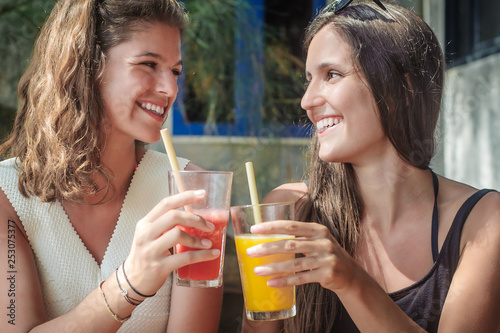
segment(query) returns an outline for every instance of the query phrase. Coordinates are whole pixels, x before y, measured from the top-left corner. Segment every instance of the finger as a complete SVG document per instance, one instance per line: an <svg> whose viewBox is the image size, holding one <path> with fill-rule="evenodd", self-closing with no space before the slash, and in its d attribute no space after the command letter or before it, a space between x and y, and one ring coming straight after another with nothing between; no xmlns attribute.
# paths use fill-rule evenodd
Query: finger
<svg viewBox="0 0 500 333"><path fill-rule="evenodd" d="M320 258L315 256L309 257L303 257L285 261L273 263L255 267L254 269L254 273L259 276L286 275L317 269L321 267L321 262Z"/></svg>
<svg viewBox="0 0 500 333"><path fill-rule="evenodd" d="M206 221L201 217L195 214L188 212L176 210L171 210L161 216L155 220L155 222L148 225L149 231L151 233L151 237L156 238L167 232L176 226L180 226L184 231L187 228L194 228L199 230L203 232L213 232L215 228L214 224Z"/></svg>
<svg viewBox="0 0 500 333"><path fill-rule="evenodd" d="M321 275L320 270L315 270L293 274L287 276L274 278L269 279L267 283L268 287L279 288L288 286L301 285L316 282L320 279Z"/></svg>
<svg viewBox="0 0 500 333"><path fill-rule="evenodd" d="M198 190L196 191L187 191L173 195L164 198L147 214L143 220L148 222L152 222L167 212L171 210L177 209L200 201L204 198L206 194L205 190Z"/></svg>
<svg viewBox="0 0 500 333"><path fill-rule="evenodd" d="M296 261L284 262L278 265L268 265L256 267L256 275L267 276L271 277L268 281L268 285L272 287L280 287L292 285L300 285L308 283L319 283L322 287L333 291L345 288L353 281L355 274L352 266L344 261L336 255L328 255L321 257L309 257L296 259ZM297 273L290 273L294 271Z"/></svg>
<svg viewBox="0 0 500 333"><path fill-rule="evenodd" d="M164 253L174 246L181 246L182 248L195 249L208 249L212 248L213 244L211 240L200 235L200 237L196 237L178 228L175 228L165 233L158 239L158 243L160 243L161 249L160 251L164 252Z"/></svg>
<svg viewBox="0 0 500 333"><path fill-rule="evenodd" d="M219 249L211 249L209 250L202 250L188 251L180 253L177 253L166 258L166 263L173 269L179 268L187 265L201 262L213 260L219 258L221 253Z"/></svg>
<svg viewBox="0 0 500 333"><path fill-rule="evenodd" d="M260 257L273 254L288 253L298 254L323 253L335 253L337 244L330 239L323 238L314 240L302 238L297 238L295 239L290 239L264 243L248 248L246 254L251 257Z"/></svg>
<svg viewBox="0 0 500 333"><path fill-rule="evenodd" d="M330 237L331 235L327 228L321 224L309 222L301 222L285 220L281 220L277 221L267 222L256 224L251 227L251 232L255 234L282 234L293 235L303 237Z"/></svg>

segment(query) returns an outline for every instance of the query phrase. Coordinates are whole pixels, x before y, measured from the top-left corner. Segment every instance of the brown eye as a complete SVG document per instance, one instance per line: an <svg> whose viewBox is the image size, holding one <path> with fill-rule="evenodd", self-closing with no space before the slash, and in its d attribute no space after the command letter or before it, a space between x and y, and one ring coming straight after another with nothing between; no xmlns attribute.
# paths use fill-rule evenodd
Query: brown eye
<svg viewBox="0 0 500 333"><path fill-rule="evenodd" d="M328 72L328 77L329 81L330 79L334 79L341 76L339 73L333 71L329 71L331 72Z"/></svg>
<svg viewBox="0 0 500 333"><path fill-rule="evenodd" d="M157 64L154 62L142 62L141 65L143 65L153 68L153 69L156 68Z"/></svg>

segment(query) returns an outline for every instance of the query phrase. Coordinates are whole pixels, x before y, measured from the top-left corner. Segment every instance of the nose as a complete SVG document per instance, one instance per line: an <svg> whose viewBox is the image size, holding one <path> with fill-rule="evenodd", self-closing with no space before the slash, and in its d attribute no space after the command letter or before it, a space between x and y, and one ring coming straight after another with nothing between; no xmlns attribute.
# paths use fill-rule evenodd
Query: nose
<svg viewBox="0 0 500 333"><path fill-rule="evenodd" d="M311 80L308 85L306 90L302 98L301 103L301 107L305 110L311 110L316 107L322 105L325 101L320 89L319 90L318 84L315 80Z"/></svg>
<svg viewBox="0 0 500 333"><path fill-rule="evenodd" d="M178 91L178 87L177 80L178 76L173 73L172 71L168 70L165 70L158 72L157 82L156 86L156 90L160 93L164 94L170 97L176 96Z"/></svg>

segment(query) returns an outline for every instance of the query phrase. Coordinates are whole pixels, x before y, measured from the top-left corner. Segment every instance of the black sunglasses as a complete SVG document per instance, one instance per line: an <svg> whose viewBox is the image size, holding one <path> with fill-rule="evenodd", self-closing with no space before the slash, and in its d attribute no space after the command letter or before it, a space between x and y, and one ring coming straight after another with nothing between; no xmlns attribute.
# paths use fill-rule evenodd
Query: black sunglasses
<svg viewBox="0 0 500 333"><path fill-rule="evenodd" d="M353 1L351 0L334 0L331 4L326 7L325 10L327 12L332 12L336 13L341 10L343 9ZM387 10L385 6L382 4L380 0L373 0L378 6L384 10Z"/></svg>

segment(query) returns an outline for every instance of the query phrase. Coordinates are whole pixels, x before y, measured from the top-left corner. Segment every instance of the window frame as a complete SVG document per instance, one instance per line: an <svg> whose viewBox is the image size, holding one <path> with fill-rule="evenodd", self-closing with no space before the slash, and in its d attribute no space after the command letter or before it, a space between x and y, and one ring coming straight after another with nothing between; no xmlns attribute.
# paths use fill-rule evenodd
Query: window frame
<svg viewBox="0 0 500 333"><path fill-rule="evenodd" d="M472 29L466 32L464 40L457 30L460 23L460 17L455 0L446 0L445 29L445 34L447 43L445 48L446 54L446 61L449 68L469 63L493 54L500 52L500 36L484 41L480 41L481 34L480 1L472 0L468 0L468 15L467 19L470 20ZM469 49L463 54L454 55L464 43L470 45Z"/></svg>
<svg viewBox="0 0 500 333"><path fill-rule="evenodd" d="M260 113L263 94L263 84L262 79L258 73L254 73L251 64L252 56L260 61L264 61L264 34L263 30L264 14L264 0L246 0L252 13L252 23L260 37L257 42L257 54L250 55L245 50L245 42L242 38L236 37L235 44L235 68L234 115L235 121L231 123L219 123L191 122L187 120L184 111L185 81L181 75L178 82L179 88L177 99L172 108L171 113L172 135L209 136L232 136L255 137L275 137L279 138L296 137L308 137L311 133L301 125L290 124L270 125L263 125ZM317 14L320 9L326 5L327 0L312 0L313 16ZM243 10L235 15L245 15ZM237 28L244 29L244 25Z"/></svg>

